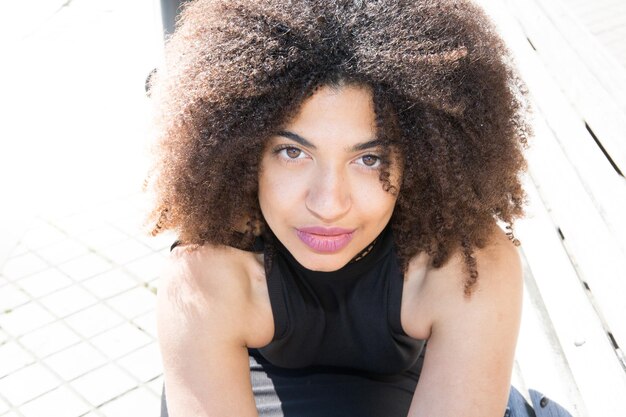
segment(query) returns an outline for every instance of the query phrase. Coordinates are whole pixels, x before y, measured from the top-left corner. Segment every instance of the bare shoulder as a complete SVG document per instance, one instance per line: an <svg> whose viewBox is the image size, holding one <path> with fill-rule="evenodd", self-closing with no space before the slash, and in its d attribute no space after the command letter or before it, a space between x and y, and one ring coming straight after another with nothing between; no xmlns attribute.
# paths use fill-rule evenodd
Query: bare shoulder
<svg viewBox="0 0 626 417"><path fill-rule="evenodd" d="M500 227L494 225L486 245L482 248L475 249L473 256L476 261L476 266L478 273L478 278L469 297L464 294L463 287L468 274L464 257L460 249L456 250L445 265L438 269L430 268L426 277L427 285L434 287L433 290L450 294L454 298L463 298L466 303L479 300L485 297L495 297L508 294L521 290L522 278L522 268L518 250Z"/></svg>
<svg viewBox="0 0 626 417"><path fill-rule="evenodd" d="M494 224L487 244L482 248L476 249L473 255L476 261L478 277L470 295L464 294L464 284L468 273L463 255L460 250L455 251L446 264L439 268L432 267L427 256L422 254L412 260L413 273L418 278L412 277L415 282L409 286L411 302L407 309L407 326L410 327L413 320L413 332L422 337L429 337L434 322L461 314L478 313L483 310L492 310L500 304L505 308L520 309L523 286L523 274L519 251L501 228Z"/></svg>
<svg viewBox="0 0 626 417"><path fill-rule="evenodd" d="M251 416L256 415L250 384L247 348L258 342L264 328L267 335L272 333L271 321L263 320L255 294L255 274L260 269L252 254L226 247L205 245L197 248L177 247L170 253L163 270L157 298L157 327L170 415L232 415Z"/></svg>
<svg viewBox="0 0 626 417"><path fill-rule="evenodd" d="M206 244L198 247L178 246L171 251L165 264L163 275L164 287L173 292L191 290L194 295L210 297L214 297L242 287L246 287L249 283L249 277L253 272L250 256L245 252L225 246Z"/></svg>
<svg viewBox="0 0 626 417"><path fill-rule="evenodd" d="M474 252L478 273L478 279L470 295L465 294L463 285L467 275L464 259L461 253L455 253L445 265L438 269L430 268L424 274L418 293L415 315L406 317L410 327L412 319L420 325L411 330L422 332L418 335L429 339L423 368L409 415L459 415L470 416L503 415L508 393L512 367L521 314L522 292L522 271L520 259L517 249L499 227L495 226L487 244ZM445 397L455 401L442 401Z"/></svg>
<svg viewBox="0 0 626 417"><path fill-rule="evenodd" d="M178 246L171 251L164 265L158 292L158 310L166 310L168 314L159 316L159 321L185 321L184 325L193 327L197 325L206 328L220 329L222 324L228 327L228 331L239 333L234 337L240 337L246 342L254 338L254 331L250 332L255 317L264 317L258 310L263 309L264 299L263 291L265 278L262 260L251 253L225 246L206 244L198 247Z"/></svg>

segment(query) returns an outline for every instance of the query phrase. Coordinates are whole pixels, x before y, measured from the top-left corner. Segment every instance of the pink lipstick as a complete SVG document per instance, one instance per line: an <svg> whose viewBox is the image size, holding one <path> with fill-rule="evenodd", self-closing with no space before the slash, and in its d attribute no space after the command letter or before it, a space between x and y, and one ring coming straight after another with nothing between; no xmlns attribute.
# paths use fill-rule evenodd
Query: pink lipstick
<svg viewBox="0 0 626 417"><path fill-rule="evenodd" d="M335 227L330 228L320 227L304 227L296 230L296 232L301 241L312 249L318 252L329 253L337 252L342 249L352 240L354 229L347 229Z"/></svg>

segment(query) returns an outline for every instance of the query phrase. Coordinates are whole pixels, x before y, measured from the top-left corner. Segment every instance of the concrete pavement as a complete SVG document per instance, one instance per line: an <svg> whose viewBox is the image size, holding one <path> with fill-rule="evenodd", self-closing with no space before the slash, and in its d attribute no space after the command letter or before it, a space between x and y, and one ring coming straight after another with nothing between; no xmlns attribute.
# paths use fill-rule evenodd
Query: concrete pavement
<svg viewBox="0 0 626 417"><path fill-rule="evenodd" d="M159 63L161 43L158 2L149 0L120 1L88 0L50 1L25 0L3 8L12 19L1 29L3 65L0 74L0 111L3 116L0 125L0 359L0 417L60 416L158 416L162 377L153 315L158 268L174 236L150 238L140 228L145 202L140 190L146 166L148 100L143 93L145 76Z"/></svg>

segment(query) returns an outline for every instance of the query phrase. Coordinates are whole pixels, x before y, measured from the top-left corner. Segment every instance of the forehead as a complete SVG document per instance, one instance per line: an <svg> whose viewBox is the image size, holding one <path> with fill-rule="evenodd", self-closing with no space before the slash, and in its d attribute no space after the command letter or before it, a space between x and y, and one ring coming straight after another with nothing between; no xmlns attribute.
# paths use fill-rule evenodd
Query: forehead
<svg viewBox="0 0 626 417"><path fill-rule="evenodd" d="M285 124L284 129L299 134L315 144L340 142L343 144L375 139L376 133L376 118L371 90L367 87L357 86L350 86L334 87L324 86L317 89L313 95L303 102L295 116Z"/></svg>

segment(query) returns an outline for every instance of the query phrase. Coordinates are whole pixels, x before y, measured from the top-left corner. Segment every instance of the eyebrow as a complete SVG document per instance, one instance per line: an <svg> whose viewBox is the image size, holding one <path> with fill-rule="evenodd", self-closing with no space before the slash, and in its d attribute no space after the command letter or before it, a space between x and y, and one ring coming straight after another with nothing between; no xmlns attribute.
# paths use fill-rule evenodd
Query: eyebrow
<svg viewBox="0 0 626 417"><path fill-rule="evenodd" d="M302 145L312 149L317 149L317 147L309 141L301 136L295 133L287 131L279 131L276 135L290 139ZM357 152L376 147L383 145L381 139L374 139L369 141L361 143L358 143L346 150L349 152Z"/></svg>

